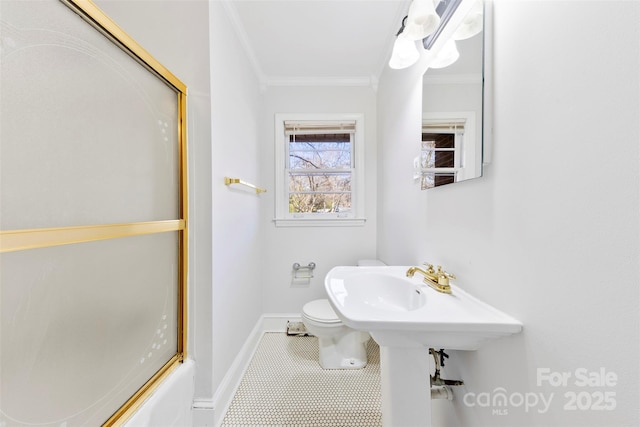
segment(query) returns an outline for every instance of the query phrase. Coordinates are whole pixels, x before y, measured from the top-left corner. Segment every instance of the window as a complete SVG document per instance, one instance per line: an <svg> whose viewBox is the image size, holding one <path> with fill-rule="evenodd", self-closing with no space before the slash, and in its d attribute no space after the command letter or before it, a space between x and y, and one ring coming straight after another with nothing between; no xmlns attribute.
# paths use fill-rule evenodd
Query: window
<svg viewBox="0 0 640 427"><path fill-rule="evenodd" d="M362 208L363 144L362 130L363 116L354 114L323 115L277 114L276 119L276 225L282 226L303 225L358 225L364 222L361 212Z"/></svg>
<svg viewBox="0 0 640 427"><path fill-rule="evenodd" d="M420 164L422 171L422 176L421 185L422 189L431 188L455 182L459 163L459 153L460 141L456 145L456 139L460 139L460 134L448 129L425 129L423 126L420 159Z"/></svg>
<svg viewBox="0 0 640 427"><path fill-rule="evenodd" d="M466 153L464 149L465 136L470 125L474 123L473 113L455 113L458 117L453 117L449 114L445 117L423 117L420 157L416 161L422 190L456 182L464 178L465 171L465 164L469 161L465 157L474 153Z"/></svg>

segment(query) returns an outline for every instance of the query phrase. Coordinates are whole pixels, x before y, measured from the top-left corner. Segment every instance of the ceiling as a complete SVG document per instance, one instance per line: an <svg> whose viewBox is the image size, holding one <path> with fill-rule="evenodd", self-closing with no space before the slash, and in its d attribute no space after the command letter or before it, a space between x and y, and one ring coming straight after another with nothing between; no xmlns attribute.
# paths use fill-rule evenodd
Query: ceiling
<svg viewBox="0 0 640 427"><path fill-rule="evenodd" d="M409 0L226 0L226 9L254 68L262 83L268 85L288 85L318 83L375 84L389 60L396 34L409 7Z"/></svg>

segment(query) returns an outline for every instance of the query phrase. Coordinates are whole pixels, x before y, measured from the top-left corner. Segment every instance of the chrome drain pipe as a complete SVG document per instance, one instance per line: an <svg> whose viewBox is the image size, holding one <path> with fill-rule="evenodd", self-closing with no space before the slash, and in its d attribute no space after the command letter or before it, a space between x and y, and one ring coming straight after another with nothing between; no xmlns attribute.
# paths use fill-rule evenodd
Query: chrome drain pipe
<svg viewBox="0 0 640 427"><path fill-rule="evenodd" d="M453 400L453 394L451 388L447 386L432 386L431 389L431 399L445 399L451 401Z"/></svg>

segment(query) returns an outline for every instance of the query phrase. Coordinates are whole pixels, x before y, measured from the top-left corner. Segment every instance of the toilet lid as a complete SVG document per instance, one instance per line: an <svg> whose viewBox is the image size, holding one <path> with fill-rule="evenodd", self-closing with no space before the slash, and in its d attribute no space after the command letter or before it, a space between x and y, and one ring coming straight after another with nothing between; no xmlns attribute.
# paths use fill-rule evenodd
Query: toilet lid
<svg viewBox="0 0 640 427"><path fill-rule="evenodd" d="M324 299L316 300L306 303L303 308L303 312L305 316L312 320L317 322L328 323L337 323L341 322L340 320L331 306L328 300Z"/></svg>

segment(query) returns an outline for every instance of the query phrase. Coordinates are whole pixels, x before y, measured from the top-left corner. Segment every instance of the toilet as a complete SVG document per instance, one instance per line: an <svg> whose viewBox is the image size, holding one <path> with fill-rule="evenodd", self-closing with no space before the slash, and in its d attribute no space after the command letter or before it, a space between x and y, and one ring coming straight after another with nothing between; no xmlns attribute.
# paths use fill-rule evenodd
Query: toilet
<svg viewBox="0 0 640 427"><path fill-rule="evenodd" d="M319 364L324 369L359 369L365 367L367 363L366 345L370 337L368 332L355 330L343 324L336 314L327 299L317 299L304 304L302 311L302 320L307 330L318 338L319 350ZM357 266L381 266L385 264L377 260L359 260Z"/></svg>

